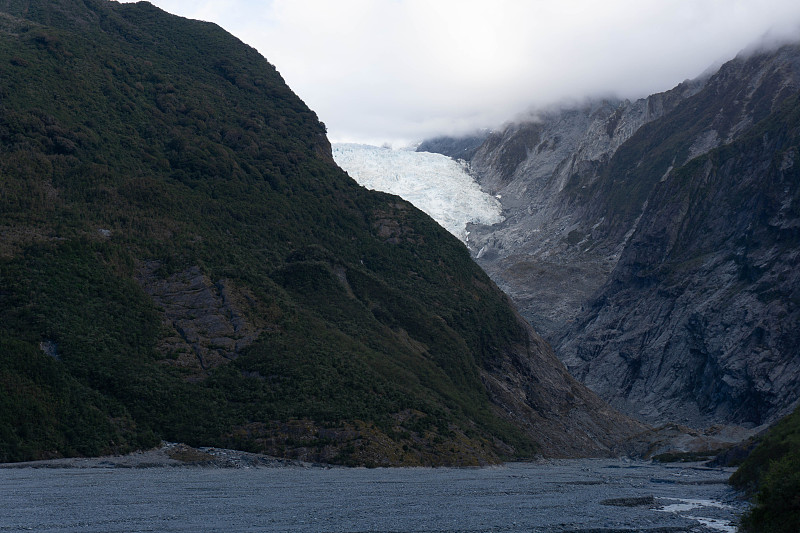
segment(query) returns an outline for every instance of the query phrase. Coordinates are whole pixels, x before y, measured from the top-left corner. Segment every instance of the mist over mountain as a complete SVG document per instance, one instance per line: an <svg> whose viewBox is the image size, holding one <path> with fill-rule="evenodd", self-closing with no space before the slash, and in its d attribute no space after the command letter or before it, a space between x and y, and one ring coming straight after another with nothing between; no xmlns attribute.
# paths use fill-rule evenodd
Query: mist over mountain
<svg viewBox="0 0 800 533"><path fill-rule="evenodd" d="M800 397L800 351L797 269L800 179L797 172L800 84L800 47L795 44L773 49L753 48L707 75L640 100L606 100L546 111L492 133L469 160L484 190L501 198L505 220L496 226L470 226L470 248L480 264L514 300L525 317L554 344L556 352L576 376L619 409L651 422L675 421L702 428L721 423L754 426L768 424L789 413Z"/></svg>
<svg viewBox="0 0 800 533"><path fill-rule="evenodd" d="M454 159L467 161L471 160L477 150L491 133L491 129L485 128L473 134L456 138L453 137L441 136L423 140L416 148L416 152L425 152L438 153L449 156Z"/></svg>
<svg viewBox="0 0 800 533"><path fill-rule="evenodd" d="M590 0L563 2L521 2L517 0L470 1L439 0L434 4L420 0L359 1L297 0L199 0L152 0L160 8L190 18L215 22L268 57L293 89L326 123L332 142L403 145L438 135L467 135L482 127L500 128L504 122L529 109L610 96L634 100L671 87L681 80L695 78L711 64L719 65L750 44L763 40L772 43L796 36L800 27L800 4L791 0L738 1L734 5L716 0L616 0L600 3Z"/></svg>

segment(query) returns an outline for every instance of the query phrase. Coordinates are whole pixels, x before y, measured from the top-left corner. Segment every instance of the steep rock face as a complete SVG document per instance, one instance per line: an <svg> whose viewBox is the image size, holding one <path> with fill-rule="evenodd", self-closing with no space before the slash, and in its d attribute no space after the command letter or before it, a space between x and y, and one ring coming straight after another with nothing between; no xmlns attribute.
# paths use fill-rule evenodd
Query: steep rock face
<svg viewBox="0 0 800 533"><path fill-rule="evenodd" d="M744 55L722 66L715 74L638 102L605 103L541 116L539 120L509 125L504 132L491 135L473 157L472 164L486 190L500 195L507 221L492 227L471 227L470 245L479 262L518 305L524 315L555 345L556 353L578 377L620 409L651 421L667 418L700 427L718 422L759 425L786 413L797 397L797 355L796 194L793 99L800 89L800 48L786 45L780 49Z"/></svg>
<svg viewBox="0 0 800 533"><path fill-rule="evenodd" d="M483 188L500 198L506 220L494 226L471 225L469 244L479 263L514 300L527 320L548 339L556 339L558 331L580 311L580 307L603 282L615 264L622 243L607 239L597 231L597 222L592 215L593 202L575 194L595 185L617 149L644 124L661 116L683 99L698 91L703 81L683 83L671 91L635 101L605 101L586 104L584 107L543 112L524 122L509 125L502 131L492 133L474 155L471 166Z"/></svg>
<svg viewBox="0 0 800 533"><path fill-rule="evenodd" d="M800 320L800 173L796 162L800 148L800 108L796 94L736 141L698 158L671 172L656 186L645 210L612 275L578 323L561 339L560 352L576 376L619 408L649 420L665 418L699 426L722 422L755 425L773 422L789 412L800 395L800 334L797 327Z"/></svg>
<svg viewBox="0 0 800 533"><path fill-rule="evenodd" d="M253 322L261 322L258 311L245 314L242 310L255 300L251 294L240 295L225 279L214 283L195 266L164 279L155 274L160 265L158 261L150 261L140 268L137 279L158 308L163 309L163 323L169 334L163 336L158 347L170 363L196 372L195 378L200 379L204 372L234 359L256 340L266 327L258 327Z"/></svg>

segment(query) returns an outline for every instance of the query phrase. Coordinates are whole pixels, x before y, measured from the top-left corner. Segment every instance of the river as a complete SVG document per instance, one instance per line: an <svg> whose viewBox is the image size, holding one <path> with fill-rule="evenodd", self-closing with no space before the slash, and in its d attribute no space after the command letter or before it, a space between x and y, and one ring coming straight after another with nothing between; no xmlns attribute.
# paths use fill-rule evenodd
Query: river
<svg viewBox="0 0 800 533"><path fill-rule="evenodd" d="M748 507L725 482L732 470L707 468L697 464L659 464L621 459L552 461L543 463L517 463L485 468L408 468L386 469L305 467L249 468L233 469L186 467L135 468L16 468L0 470L0 531L85 532L452 532L536 532L611 533L641 531L655 533L682 532L735 532L735 519Z"/></svg>

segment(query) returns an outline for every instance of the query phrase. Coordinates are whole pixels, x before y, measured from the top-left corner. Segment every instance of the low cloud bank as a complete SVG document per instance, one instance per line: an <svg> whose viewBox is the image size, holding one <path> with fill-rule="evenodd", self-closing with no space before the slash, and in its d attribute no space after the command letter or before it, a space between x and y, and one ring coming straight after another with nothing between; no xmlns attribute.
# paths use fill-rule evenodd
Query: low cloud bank
<svg viewBox="0 0 800 533"><path fill-rule="evenodd" d="M275 65L293 89L326 123L332 140L400 144L437 135L466 133L481 127L495 127L526 109L593 97L636 98L671 88L757 43L762 47L800 38L800 3L795 0L674 0L615 0L599 3L594 0L549 1L483 0L436 1L420 0L274 0L270 1L246 0L153 0L156 5L176 14L216 22L256 48Z"/></svg>

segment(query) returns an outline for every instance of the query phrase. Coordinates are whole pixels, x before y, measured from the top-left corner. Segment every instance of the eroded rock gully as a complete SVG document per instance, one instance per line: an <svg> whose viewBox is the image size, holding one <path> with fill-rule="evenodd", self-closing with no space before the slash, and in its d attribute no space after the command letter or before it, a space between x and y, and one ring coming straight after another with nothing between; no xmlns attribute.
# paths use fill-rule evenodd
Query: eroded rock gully
<svg viewBox="0 0 800 533"><path fill-rule="evenodd" d="M221 279L214 283L196 266L163 278L158 275L161 264L155 260L142 264L137 279L163 313L163 322L167 332L160 341L159 348L171 364L195 370L195 377L201 376L205 371L236 358L240 351L254 342L266 326L247 316L245 310L249 306L247 293L236 287L228 280Z"/></svg>

